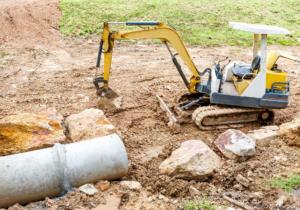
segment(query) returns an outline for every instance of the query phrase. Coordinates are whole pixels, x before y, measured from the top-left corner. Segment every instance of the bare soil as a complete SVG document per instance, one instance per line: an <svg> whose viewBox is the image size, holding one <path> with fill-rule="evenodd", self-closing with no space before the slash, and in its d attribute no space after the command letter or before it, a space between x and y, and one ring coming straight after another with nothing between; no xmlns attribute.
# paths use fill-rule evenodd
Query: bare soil
<svg viewBox="0 0 300 210"><path fill-rule="evenodd" d="M10 209L90 209L106 201L109 196L116 195L122 198L120 209L174 209L179 208L182 201L191 198L188 188L192 186L200 190L201 194L220 206L233 206L222 198L223 193L228 193L234 198L251 206L256 209L274 209L275 201L283 192L269 187L267 180L274 176L300 172L299 162L300 158L300 151L298 147L289 146L280 139L268 147L258 148L256 156L243 162L237 162L223 158L223 167L210 179L205 182L200 182L177 179L159 174L158 166L183 141L193 139L200 139L205 142L222 157L213 145L213 141L223 130L209 131L201 131L192 123L187 123L175 130L168 127L164 112L160 109L155 94L160 95L171 105L178 94L185 90L183 83L171 61L167 51L163 46L155 44L141 44L117 43L114 52L110 86L122 97L122 107L118 109L105 109L107 116L117 128L125 143L128 152L130 163L130 170L125 180L138 180L144 188L140 193L122 191L116 180L108 191L89 197L77 191L72 192L58 199L46 199L40 202L32 203L24 207L16 205ZM87 39L62 37L57 30L60 14L56 0L46 1L29 0L23 1L19 0L7 1L1 0L0 5L0 24L5 26L5 30L0 30L0 117L21 112L38 112L54 106L64 117L91 107L98 107L98 101L92 81L95 74L95 64L97 53L98 37L92 37ZM204 47L189 46L188 48L197 66L201 70L211 65L218 59L228 56L232 59L237 59L250 62L251 56L251 49L238 47ZM289 108L276 111L276 124L291 120L294 114L300 111L299 73L298 64L282 59L280 63L281 68L288 71L291 79L291 100ZM250 188L243 188L234 180L238 173L252 180ZM278 49L290 52L296 56L300 57L300 47L292 47L270 46L270 49ZM246 132L254 128L258 128L259 124L251 124L240 129ZM285 206L294 209L298 204L291 199Z"/></svg>
<svg viewBox="0 0 300 210"><path fill-rule="evenodd" d="M0 34L0 44L7 42L13 42L17 45L26 46L26 45L35 44L39 42L46 43L54 40L58 40L59 34L59 17L62 15L58 8L58 0L39 1L35 0L1 0L0 5L0 24L2 28Z"/></svg>

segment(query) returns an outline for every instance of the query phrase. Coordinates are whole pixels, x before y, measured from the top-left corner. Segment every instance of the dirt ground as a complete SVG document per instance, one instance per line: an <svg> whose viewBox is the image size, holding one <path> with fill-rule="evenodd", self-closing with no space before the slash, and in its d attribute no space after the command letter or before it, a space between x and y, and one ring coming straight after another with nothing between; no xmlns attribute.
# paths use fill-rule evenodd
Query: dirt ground
<svg viewBox="0 0 300 210"><path fill-rule="evenodd" d="M188 181L174 178L159 174L158 169L159 164L183 141L193 139L201 139L222 157L211 143L223 130L208 132L199 131L193 123L183 124L178 130L173 130L168 127L165 115L159 107L155 94L159 94L170 104L174 101L175 97L185 89L180 77L172 63L165 47L157 44L141 44L117 43L114 52L110 86L122 97L122 108L117 110L105 109L107 116L117 128L125 143L130 161L130 168L129 173L125 180L138 180L144 188L141 192L124 192L120 190L117 181L112 183L112 187L107 191L91 197L86 196L77 191L71 192L61 198L51 199L29 204L24 207L16 205L10 209L90 209L101 203L105 203L111 196L122 196L121 209L179 209L182 201L191 198L188 188L194 185L207 199L220 206L226 207L233 206L222 198L223 193L230 193L232 197L256 209L274 209L275 201L283 192L270 188L265 181L274 176L290 174L294 172L300 172L300 148L287 146L280 138L268 147L258 148L256 156L244 162L237 162L223 158L223 167L209 180L205 182ZM21 112L38 112L50 107L54 107L65 116L79 112L86 108L97 107L98 101L92 81L95 74L95 64L99 37L92 37L88 39L64 37L58 33L59 18L61 14L56 0L47 1L27 0L0 1L0 23L4 29L0 33L0 117ZM215 60L228 56L232 59L251 61L251 48L233 47L203 47L187 46L199 70L211 66ZM299 66L295 63L282 59L279 64L290 73L292 98L288 109L276 111L276 124L291 120L294 114L300 111ZM253 180L249 188L240 188L235 180L235 176L239 173ZM296 56L300 57L300 47L292 47L270 46L270 49L278 49L290 52ZM295 209L298 204L294 201L289 201L285 206ZM240 129L244 131L259 127L256 123Z"/></svg>

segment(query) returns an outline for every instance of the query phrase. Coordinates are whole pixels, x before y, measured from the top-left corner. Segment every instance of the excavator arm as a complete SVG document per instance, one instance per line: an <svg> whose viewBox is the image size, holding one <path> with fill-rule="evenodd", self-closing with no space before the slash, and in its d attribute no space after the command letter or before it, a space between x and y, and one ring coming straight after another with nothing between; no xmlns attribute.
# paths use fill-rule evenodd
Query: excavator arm
<svg viewBox="0 0 300 210"><path fill-rule="evenodd" d="M96 87L98 95L105 96L108 91L109 93L109 81L112 58L113 49L115 40L144 39L157 39L166 45L168 50L171 54L172 60L190 93L197 93L197 86L200 82L200 75L185 46L177 32L172 28L160 22L105 22L103 26L103 30L102 37L100 43L97 62L97 67L100 68L101 55L103 52L104 56L103 76L97 77L93 80ZM143 29L126 32L118 32L110 30L110 24L125 24L129 26L140 26L147 27ZM184 74L179 63L176 58L177 54L179 55L192 74L191 78L188 80ZM177 53L175 54L172 53L169 47L169 45L175 49ZM102 86L98 85L102 82Z"/></svg>

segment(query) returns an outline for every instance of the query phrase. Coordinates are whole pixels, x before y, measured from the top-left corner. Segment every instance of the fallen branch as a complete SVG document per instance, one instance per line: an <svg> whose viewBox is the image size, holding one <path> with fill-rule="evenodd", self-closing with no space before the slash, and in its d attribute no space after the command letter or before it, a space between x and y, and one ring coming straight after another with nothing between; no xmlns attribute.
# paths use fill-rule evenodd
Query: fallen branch
<svg viewBox="0 0 300 210"><path fill-rule="evenodd" d="M106 115L108 116L112 116L119 113L132 110L135 109L141 108L146 106L146 104L142 104L144 105L132 106L123 108L115 109L117 110L112 110L111 113L107 113Z"/></svg>
<svg viewBox="0 0 300 210"><path fill-rule="evenodd" d="M139 83L144 82L151 81L155 79L158 79L160 77L157 77L153 76L155 77L145 78L132 82L135 83Z"/></svg>
<svg viewBox="0 0 300 210"><path fill-rule="evenodd" d="M252 210L255 209L241 202L229 197L230 196L228 196L224 194L223 193L223 198L231 203L233 203L233 204L246 210Z"/></svg>
<svg viewBox="0 0 300 210"><path fill-rule="evenodd" d="M178 121L175 116L171 111L167 105L160 96L156 95L157 100L158 99L160 106L166 113L169 119L168 126L170 127L175 126Z"/></svg>

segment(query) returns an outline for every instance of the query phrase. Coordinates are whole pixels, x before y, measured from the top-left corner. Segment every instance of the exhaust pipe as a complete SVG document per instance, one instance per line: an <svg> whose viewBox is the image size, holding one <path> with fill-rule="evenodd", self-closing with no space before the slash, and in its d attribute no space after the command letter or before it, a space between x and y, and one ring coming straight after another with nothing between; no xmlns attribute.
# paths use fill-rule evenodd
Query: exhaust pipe
<svg viewBox="0 0 300 210"><path fill-rule="evenodd" d="M128 168L128 157L123 143L118 135L114 134L106 136L64 145L60 144L56 144L51 148L44 149L18 154L0 157L0 207L7 207L16 203L23 204L43 199L46 197L55 197L69 190L73 187L77 187L87 183L92 183L98 180L115 180L127 174Z"/></svg>

